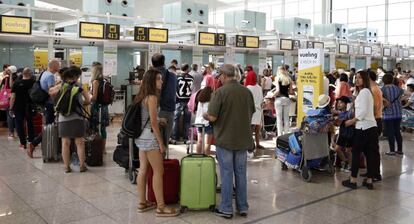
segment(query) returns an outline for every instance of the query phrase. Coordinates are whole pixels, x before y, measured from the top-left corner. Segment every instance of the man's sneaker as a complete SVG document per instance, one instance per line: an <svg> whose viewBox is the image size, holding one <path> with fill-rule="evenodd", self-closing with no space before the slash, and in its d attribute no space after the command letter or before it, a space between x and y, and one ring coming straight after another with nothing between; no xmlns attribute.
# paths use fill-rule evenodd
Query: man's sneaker
<svg viewBox="0 0 414 224"><path fill-rule="evenodd" d="M218 216L228 219L232 219L233 218L233 214L226 213L222 212L218 209L215 209L215 215Z"/></svg>
<svg viewBox="0 0 414 224"><path fill-rule="evenodd" d="M242 217L247 217L248 214L247 211L239 211L238 214Z"/></svg>
<svg viewBox="0 0 414 224"><path fill-rule="evenodd" d="M349 179L347 180L342 181L342 185L345 187L347 187L353 189L357 189L357 185L356 183L352 183Z"/></svg>
<svg viewBox="0 0 414 224"><path fill-rule="evenodd" d="M389 156L395 156L395 152L390 152L392 151L384 153Z"/></svg>
<svg viewBox="0 0 414 224"><path fill-rule="evenodd" d="M401 151L397 151L396 154L401 155L405 154Z"/></svg>

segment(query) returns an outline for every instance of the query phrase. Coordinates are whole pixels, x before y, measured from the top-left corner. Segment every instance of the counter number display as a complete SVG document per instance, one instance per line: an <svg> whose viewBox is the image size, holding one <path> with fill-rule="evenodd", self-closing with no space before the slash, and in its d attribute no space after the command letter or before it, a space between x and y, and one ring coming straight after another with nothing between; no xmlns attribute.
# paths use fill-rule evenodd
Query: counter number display
<svg viewBox="0 0 414 224"><path fill-rule="evenodd" d="M8 16L10 15L1 15L0 18L0 24L1 24L0 28L0 32L3 33L18 34L22 34L31 35L32 33L32 18L30 17Z"/></svg>
<svg viewBox="0 0 414 224"><path fill-rule="evenodd" d="M105 39L112 40L119 40L120 38L120 25L116 24L106 24L105 27Z"/></svg>
<svg viewBox="0 0 414 224"><path fill-rule="evenodd" d="M311 41L307 41L307 48L312 49L324 49L324 44L323 42Z"/></svg>

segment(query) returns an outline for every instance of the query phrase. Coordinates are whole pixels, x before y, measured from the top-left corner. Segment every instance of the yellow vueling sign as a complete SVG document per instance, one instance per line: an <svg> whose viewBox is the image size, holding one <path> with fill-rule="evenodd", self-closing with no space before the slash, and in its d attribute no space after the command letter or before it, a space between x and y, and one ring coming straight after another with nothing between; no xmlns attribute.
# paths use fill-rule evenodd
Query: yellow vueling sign
<svg viewBox="0 0 414 224"><path fill-rule="evenodd" d="M168 29L167 29L149 28L149 42L155 42L168 43Z"/></svg>
<svg viewBox="0 0 414 224"><path fill-rule="evenodd" d="M199 45L209 45L214 46L215 44L216 35L215 33L199 32Z"/></svg>
<svg viewBox="0 0 414 224"><path fill-rule="evenodd" d="M31 35L32 31L32 18L30 17L4 16L3 14L0 18L1 22L1 32L4 33L22 34L26 34Z"/></svg>
<svg viewBox="0 0 414 224"><path fill-rule="evenodd" d="M103 23L94 23L84 22L80 22L79 25L79 37L82 38L83 38L104 39L104 29L105 27Z"/></svg>
<svg viewBox="0 0 414 224"><path fill-rule="evenodd" d="M246 36L246 47L249 48L259 48L259 37L254 37Z"/></svg>
<svg viewBox="0 0 414 224"><path fill-rule="evenodd" d="M324 72L323 74L324 62L324 54L323 49L299 49L298 56L298 67L299 73L297 85L298 91L298 117L297 124L299 128L303 119L303 118L308 110L316 107L318 103L319 94L320 95L324 93L323 86L323 80Z"/></svg>

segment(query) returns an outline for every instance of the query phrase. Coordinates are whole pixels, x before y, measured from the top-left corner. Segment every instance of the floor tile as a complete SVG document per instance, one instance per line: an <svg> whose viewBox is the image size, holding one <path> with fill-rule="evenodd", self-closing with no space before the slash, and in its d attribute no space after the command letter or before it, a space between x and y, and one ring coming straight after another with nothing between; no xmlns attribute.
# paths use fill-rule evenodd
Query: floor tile
<svg viewBox="0 0 414 224"><path fill-rule="evenodd" d="M57 191L42 193L37 194L29 195L23 199L24 201L34 209L36 209L54 206L71 202L80 201L81 199L80 197L70 191L63 188L59 188L59 190Z"/></svg>
<svg viewBox="0 0 414 224"><path fill-rule="evenodd" d="M84 186L77 187L73 188L69 187L71 190L82 198L87 199L92 199L106 196L113 193L118 193L123 192L126 190L116 185L111 183L106 182L104 183L100 183Z"/></svg>
<svg viewBox="0 0 414 224"><path fill-rule="evenodd" d="M371 214L372 215L383 219L389 221L394 222L400 224L412 224L414 219L414 209L398 205L392 205L394 206L389 206L379 210Z"/></svg>
<svg viewBox="0 0 414 224"><path fill-rule="evenodd" d="M112 219L105 215L100 215L102 216L91 217L93 218L84 219L79 221L70 222L67 224L116 224L116 222Z"/></svg>
<svg viewBox="0 0 414 224"><path fill-rule="evenodd" d="M156 217L155 210L148 211L143 213L137 213L136 208L130 207L132 208L124 209L107 215L116 221L116 223L123 224L144 224L163 223L168 221L170 223L183 223L183 222L180 218L180 216L176 217L164 218ZM198 222L194 222L192 223L196 223Z"/></svg>
<svg viewBox="0 0 414 224"><path fill-rule="evenodd" d="M96 198L89 200L88 201L97 208L104 212L105 213L110 214L108 213L113 213L120 210L125 209L131 208L135 209L137 208L138 200L136 196L128 192L123 192L121 193L113 194L103 197Z"/></svg>
<svg viewBox="0 0 414 224"><path fill-rule="evenodd" d="M32 211L27 211L29 212L17 213L9 213L3 216L0 216L0 223L5 224L29 224L27 223L34 224L46 224L47 222L39 216L39 215ZM4 215L1 213L0 213L0 214Z"/></svg>
<svg viewBox="0 0 414 224"><path fill-rule="evenodd" d="M261 224L273 224L277 223L290 224L327 224L329 223L324 220L322 220L311 216L296 212L292 211L291 211L267 218L267 219L257 221L257 222L254 223Z"/></svg>
<svg viewBox="0 0 414 224"><path fill-rule="evenodd" d="M0 200L0 214L16 213L22 213L20 212L30 211L31 209L28 205L15 194L16 195Z"/></svg>
<svg viewBox="0 0 414 224"><path fill-rule="evenodd" d="M38 209L36 211L39 215L49 223L64 223L81 220L97 216L103 213L91 205L85 202L79 201L81 202L73 202L46 208Z"/></svg>
<svg viewBox="0 0 414 224"><path fill-rule="evenodd" d="M351 223L354 224L374 224L372 223L379 224L396 224L396 223L389 220L382 219L378 217L370 215L368 215L366 216L361 217L342 223L345 224Z"/></svg>

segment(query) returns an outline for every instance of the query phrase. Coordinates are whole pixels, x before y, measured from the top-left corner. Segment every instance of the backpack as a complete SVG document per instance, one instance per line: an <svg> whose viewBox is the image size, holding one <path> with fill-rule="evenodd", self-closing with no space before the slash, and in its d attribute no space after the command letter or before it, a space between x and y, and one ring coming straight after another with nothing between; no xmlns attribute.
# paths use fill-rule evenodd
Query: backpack
<svg viewBox="0 0 414 224"><path fill-rule="evenodd" d="M302 123L302 130L306 133L311 133L315 134L317 133L326 132L326 130L332 123L332 115L328 113L325 109L310 109L306 112L306 116L304 119Z"/></svg>
<svg viewBox="0 0 414 224"><path fill-rule="evenodd" d="M78 98L80 96L78 95L82 90L80 87L73 83L63 83L63 84L57 95L55 105L55 111L59 113L64 116L68 116L75 112L76 112L76 110L80 105Z"/></svg>
<svg viewBox="0 0 414 224"><path fill-rule="evenodd" d="M149 117L143 127L142 124L142 109L141 102L137 103L134 103L129 106L123 118L122 122L121 133L129 138L135 138L133 139L139 138L144 128L149 121Z"/></svg>
<svg viewBox="0 0 414 224"><path fill-rule="evenodd" d="M31 89L29 91L29 95L33 103L36 104L42 105L43 104L49 99L49 95L48 92L44 91L41 87L40 81L43 74L43 72L42 72L38 79L33 85Z"/></svg>
<svg viewBox="0 0 414 224"><path fill-rule="evenodd" d="M104 79L100 81L99 80L98 94L97 99L97 103L103 105L108 105L113 103L115 94L114 88L111 84L110 82L105 79Z"/></svg>

